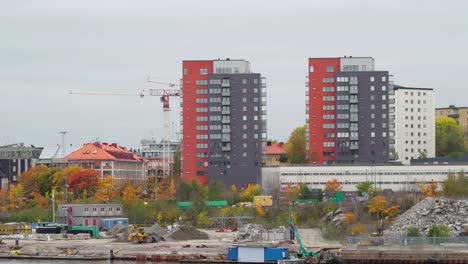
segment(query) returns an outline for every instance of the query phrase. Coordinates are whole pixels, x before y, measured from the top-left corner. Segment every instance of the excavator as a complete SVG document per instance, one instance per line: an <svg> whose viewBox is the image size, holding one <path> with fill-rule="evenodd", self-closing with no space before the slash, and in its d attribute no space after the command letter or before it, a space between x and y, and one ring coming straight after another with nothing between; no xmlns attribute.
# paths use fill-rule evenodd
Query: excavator
<svg viewBox="0 0 468 264"><path fill-rule="evenodd" d="M142 243L156 243L162 240L163 240L163 238L156 234L148 234L143 227L137 227L133 232L129 234L128 241L130 241L135 244Z"/></svg>
<svg viewBox="0 0 468 264"><path fill-rule="evenodd" d="M299 251L294 255L298 258L302 258L306 259L306 263L320 263L320 259L319 255L315 252L307 249L304 245L301 239L297 229L293 222L292 217L292 215L288 221L288 225L291 233L291 240L295 240L298 242L299 246Z"/></svg>

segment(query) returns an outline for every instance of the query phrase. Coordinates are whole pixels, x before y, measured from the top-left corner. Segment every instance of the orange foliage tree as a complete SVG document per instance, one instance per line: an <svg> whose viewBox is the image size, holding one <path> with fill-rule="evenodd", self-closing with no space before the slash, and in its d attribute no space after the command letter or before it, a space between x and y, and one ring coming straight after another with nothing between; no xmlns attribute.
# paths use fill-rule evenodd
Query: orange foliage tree
<svg viewBox="0 0 468 264"><path fill-rule="evenodd" d="M292 186L291 182L290 184L289 182L287 186L285 189L285 198L289 200L290 202L293 200L298 199L299 195L299 191L300 187L298 185Z"/></svg>
<svg viewBox="0 0 468 264"><path fill-rule="evenodd" d="M369 202L368 208L368 212L371 214L377 215L379 217L384 216L395 217L400 211L400 207L399 205L395 205L387 207L389 202L388 201L384 196L380 195L379 195L375 197Z"/></svg>
<svg viewBox="0 0 468 264"><path fill-rule="evenodd" d="M95 194L94 193L94 198L96 202L103 203L108 203L117 198L119 192L119 188L114 188L117 184L115 180L114 180L112 176L108 176L104 179L100 179L99 181L98 188Z"/></svg>
<svg viewBox="0 0 468 264"><path fill-rule="evenodd" d="M18 210L23 208L25 204L23 199L24 193L24 189L22 183L15 184L17 185L11 184L9 187L9 189L7 197L7 206L8 210Z"/></svg>
<svg viewBox="0 0 468 264"><path fill-rule="evenodd" d="M251 202L253 201L253 197L261 194L261 186L258 184L248 184L248 185L241 193L241 199L246 202Z"/></svg>
<svg viewBox="0 0 468 264"><path fill-rule="evenodd" d="M363 225L358 223L359 224L354 225L351 230L351 234L354 235L358 235L368 233L368 231L366 227L366 226Z"/></svg>
<svg viewBox="0 0 468 264"><path fill-rule="evenodd" d="M342 191L342 186L335 178L326 182L325 190L326 194L330 196L334 196L336 193Z"/></svg>
<svg viewBox="0 0 468 264"><path fill-rule="evenodd" d="M355 220L355 215L352 213L349 213L345 214L345 221L347 225L351 225Z"/></svg>
<svg viewBox="0 0 468 264"><path fill-rule="evenodd" d="M438 184L432 179L431 183L423 187L422 191L425 197L430 197L434 198L438 197L438 193L437 188L438 190Z"/></svg>
<svg viewBox="0 0 468 264"><path fill-rule="evenodd" d="M44 208L48 208L48 203L45 197L40 194L39 192L35 191L32 194L31 192L31 196L33 196L37 207L44 209Z"/></svg>
<svg viewBox="0 0 468 264"><path fill-rule="evenodd" d="M79 194L83 194L83 196L92 195L96 192L99 187L99 172L92 170L85 170L77 173L69 177L67 182L71 190L74 192L75 196L79 196ZM86 196L82 198L87 198Z"/></svg>

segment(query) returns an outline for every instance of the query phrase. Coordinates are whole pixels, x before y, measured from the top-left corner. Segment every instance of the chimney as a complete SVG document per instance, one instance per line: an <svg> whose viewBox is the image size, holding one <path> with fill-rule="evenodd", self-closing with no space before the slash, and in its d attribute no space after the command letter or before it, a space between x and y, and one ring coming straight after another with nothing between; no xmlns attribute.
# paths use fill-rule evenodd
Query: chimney
<svg viewBox="0 0 468 264"><path fill-rule="evenodd" d="M272 142L271 141L267 141L267 146L271 146L272 144Z"/></svg>
<svg viewBox="0 0 468 264"><path fill-rule="evenodd" d="M112 143L111 146L116 148L117 147L117 143Z"/></svg>

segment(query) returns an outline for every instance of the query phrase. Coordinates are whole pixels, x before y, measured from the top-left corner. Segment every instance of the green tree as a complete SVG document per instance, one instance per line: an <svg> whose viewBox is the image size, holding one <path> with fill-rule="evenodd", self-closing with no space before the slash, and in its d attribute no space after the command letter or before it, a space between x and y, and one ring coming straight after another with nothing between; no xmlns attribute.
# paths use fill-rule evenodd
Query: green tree
<svg viewBox="0 0 468 264"><path fill-rule="evenodd" d="M309 189L307 185L303 183L302 182L299 186L299 193L298 198L301 199L312 199L312 193Z"/></svg>
<svg viewBox="0 0 468 264"><path fill-rule="evenodd" d="M449 237L450 235L450 228L447 226L443 225L439 225L433 224L435 225L432 225L428 232L428 237Z"/></svg>
<svg viewBox="0 0 468 264"><path fill-rule="evenodd" d="M460 126L456 122L453 118L445 117L440 117L436 119L435 136L436 134L436 156L443 157L448 155L453 152L459 152L464 150L464 145L463 134Z"/></svg>
<svg viewBox="0 0 468 264"><path fill-rule="evenodd" d="M419 237L420 235L419 229L416 227L409 227L407 231L407 236L410 237Z"/></svg>
<svg viewBox="0 0 468 264"><path fill-rule="evenodd" d="M449 174L446 181L444 181L443 185L443 189L444 193L446 196L455 197L459 197L468 195L468 178L464 176L464 171L460 171L456 177L453 172L449 172Z"/></svg>
<svg viewBox="0 0 468 264"><path fill-rule="evenodd" d="M225 198L225 185L219 182L214 182L209 184L208 199L212 201L213 200L224 200Z"/></svg>
<svg viewBox="0 0 468 264"><path fill-rule="evenodd" d="M363 193L367 193L369 194L372 188L372 182L368 181L364 182L362 182L357 185L356 186L357 190L362 194Z"/></svg>
<svg viewBox="0 0 468 264"><path fill-rule="evenodd" d="M293 130L289 138L284 147L284 148L287 153L288 159L290 163L298 164L302 164L307 162L306 157L306 126L304 125Z"/></svg>

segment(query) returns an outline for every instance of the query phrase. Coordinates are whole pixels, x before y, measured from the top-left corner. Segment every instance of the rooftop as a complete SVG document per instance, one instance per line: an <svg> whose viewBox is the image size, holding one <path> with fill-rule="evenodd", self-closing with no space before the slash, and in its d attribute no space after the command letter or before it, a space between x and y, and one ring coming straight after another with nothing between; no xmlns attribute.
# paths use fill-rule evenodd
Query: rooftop
<svg viewBox="0 0 468 264"><path fill-rule="evenodd" d="M65 159L71 161L96 160L114 160L137 161L141 161L141 158L125 148L114 143L110 144L104 143L88 143L79 149L66 156Z"/></svg>

